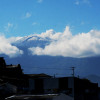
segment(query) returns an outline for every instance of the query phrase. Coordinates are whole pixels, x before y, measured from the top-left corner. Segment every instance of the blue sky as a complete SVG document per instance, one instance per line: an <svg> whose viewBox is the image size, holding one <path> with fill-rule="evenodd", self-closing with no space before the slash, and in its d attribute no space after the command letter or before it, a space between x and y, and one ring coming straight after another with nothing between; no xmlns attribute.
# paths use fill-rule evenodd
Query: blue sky
<svg viewBox="0 0 100 100"><path fill-rule="evenodd" d="M100 0L0 0L0 34L5 34L6 37L19 36L26 36L34 33L38 33L39 34L46 31L47 30L52 29L57 32L63 32L66 26L70 26L70 27L72 34L76 34L84 32L89 32L91 29L100 30L100 8Z"/></svg>

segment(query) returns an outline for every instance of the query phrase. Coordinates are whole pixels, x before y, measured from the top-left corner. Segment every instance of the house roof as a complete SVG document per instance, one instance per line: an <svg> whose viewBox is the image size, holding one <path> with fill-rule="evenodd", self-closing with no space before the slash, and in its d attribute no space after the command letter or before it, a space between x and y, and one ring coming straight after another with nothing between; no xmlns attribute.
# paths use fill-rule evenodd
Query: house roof
<svg viewBox="0 0 100 100"><path fill-rule="evenodd" d="M32 78L42 78L45 77L43 78L48 77L49 78L53 76L51 76L43 73L39 74L25 74L29 77Z"/></svg>
<svg viewBox="0 0 100 100"><path fill-rule="evenodd" d="M19 66L17 65L7 65L6 68L17 68Z"/></svg>

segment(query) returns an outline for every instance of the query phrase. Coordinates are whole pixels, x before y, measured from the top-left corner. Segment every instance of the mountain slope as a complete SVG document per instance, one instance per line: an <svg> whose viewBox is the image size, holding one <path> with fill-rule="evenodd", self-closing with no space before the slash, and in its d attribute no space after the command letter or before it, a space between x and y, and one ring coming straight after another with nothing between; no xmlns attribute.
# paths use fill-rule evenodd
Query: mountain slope
<svg viewBox="0 0 100 100"><path fill-rule="evenodd" d="M98 83L98 84L100 88L100 76L94 75L89 75L84 78L86 78L90 80L90 81L94 83Z"/></svg>
<svg viewBox="0 0 100 100"><path fill-rule="evenodd" d="M72 66L76 67L75 72L76 76L78 75L83 76L90 75L88 74L93 74L100 75L100 56L96 57L77 58L66 57L60 56L46 56L44 55L40 56L36 55L32 55L30 51L27 49L31 47L36 47L38 46L44 48L45 46L46 45L50 43L51 39L46 37L46 38L41 37L37 36L27 36L29 37L24 37L20 39L15 42L14 42L11 44L17 47L22 50L23 50L24 54L17 57L11 58L7 57L9 56L4 55L0 55L0 56L4 56L7 62L7 64L21 64L22 68L23 68L25 73L44 73L52 75L57 74L55 75L64 76L71 75L72 73L72 71L70 70Z"/></svg>

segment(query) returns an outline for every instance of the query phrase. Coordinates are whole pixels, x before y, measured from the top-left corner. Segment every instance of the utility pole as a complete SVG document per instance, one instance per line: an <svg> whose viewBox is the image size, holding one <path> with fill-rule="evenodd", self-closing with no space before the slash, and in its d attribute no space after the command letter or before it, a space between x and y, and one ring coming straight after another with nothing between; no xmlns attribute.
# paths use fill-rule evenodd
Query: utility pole
<svg viewBox="0 0 100 100"><path fill-rule="evenodd" d="M75 75L75 67L71 67L72 73L73 78Z"/></svg>

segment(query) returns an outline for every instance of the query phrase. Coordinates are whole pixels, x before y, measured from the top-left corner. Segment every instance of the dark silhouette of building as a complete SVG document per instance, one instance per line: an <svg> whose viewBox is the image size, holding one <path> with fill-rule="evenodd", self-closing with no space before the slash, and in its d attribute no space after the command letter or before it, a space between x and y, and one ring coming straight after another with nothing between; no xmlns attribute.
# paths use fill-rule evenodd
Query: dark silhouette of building
<svg viewBox="0 0 100 100"><path fill-rule="evenodd" d="M5 83L9 83L15 86L16 88L17 86L17 92L24 91L20 93L24 93L26 90L25 89L29 87L28 76L23 73L21 68L20 64L16 65L12 65L11 63L11 65L7 65L5 62L4 58L2 57L0 57L0 79L2 79Z"/></svg>
<svg viewBox="0 0 100 100"><path fill-rule="evenodd" d="M98 100L98 84L96 83L91 83L89 80L85 79L80 79L76 77L69 77L53 78L54 77L48 78L41 78L37 77L39 78L34 79L36 78L31 78L29 81L30 85L29 83L29 87L31 94L62 94L60 93L66 94L66 95L71 97L72 98L74 99L72 100Z"/></svg>
<svg viewBox="0 0 100 100"><path fill-rule="evenodd" d="M15 94L16 95L14 96L9 98L13 100L17 98L21 99L26 98L33 98L33 100L60 100L60 98L64 96L65 97L64 100L66 100L65 98L70 98L68 99L67 100L99 100L98 97L98 84L96 83L92 83L88 80L86 79L82 79L75 77L54 77L41 73L43 74L24 74L22 71L20 64L16 65L6 65L5 61L3 57L0 57L0 86L1 90L3 88L4 90L0 92L2 94L6 88L6 87L8 88L9 92L8 93L10 93L10 91L9 89L11 89L12 93L12 95ZM7 94L6 92L5 92L7 95L10 96L11 94ZM14 89L16 89L16 94L14 90ZM20 95L16 96L18 94ZM3 82L4 84L1 83Z"/></svg>
<svg viewBox="0 0 100 100"><path fill-rule="evenodd" d="M9 65L6 65L5 61L3 57L0 57L0 76L7 77L5 76L10 77L19 77L23 74L20 64L16 65L11 65L13 64Z"/></svg>

